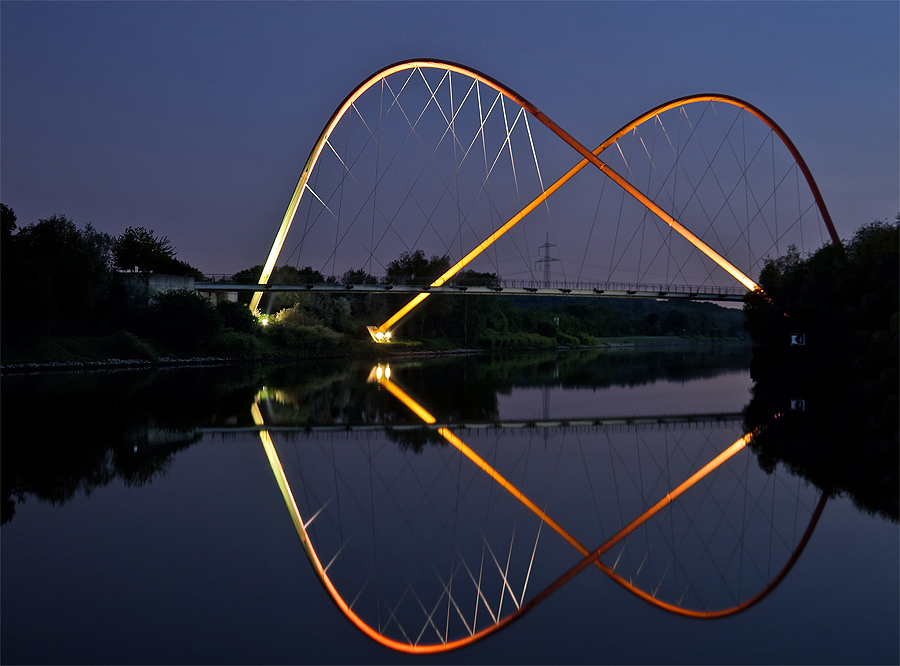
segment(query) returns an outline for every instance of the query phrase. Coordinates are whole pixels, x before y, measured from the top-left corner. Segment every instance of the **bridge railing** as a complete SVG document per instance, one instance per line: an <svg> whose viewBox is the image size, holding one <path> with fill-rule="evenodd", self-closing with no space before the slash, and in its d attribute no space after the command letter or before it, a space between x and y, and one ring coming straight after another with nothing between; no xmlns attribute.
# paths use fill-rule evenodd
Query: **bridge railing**
<svg viewBox="0 0 900 666"><path fill-rule="evenodd" d="M640 293L655 292L662 297L669 293L716 294L725 294L741 296L747 292L746 288L740 286L726 287L714 285L691 285L648 283L554 281L548 282L532 280L501 280L501 287L506 288L516 288L530 290L535 289L547 289L591 291L601 294L606 291L620 291Z"/></svg>
<svg viewBox="0 0 900 666"><path fill-rule="evenodd" d="M206 278L208 282L216 284L254 285L258 284L259 279L259 275L208 274L207 273ZM308 284L332 284L337 285L342 284L339 278L332 276L304 276L303 275L292 278L291 284L307 285ZM376 284L375 281L370 284Z"/></svg>
<svg viewBox="0 0 900 666"><path fill-rule="evenodd" d="M529 291L552 289L565 293L569 291L580 291L593 292L601 296L604 292L655 293L662 298L669 294L708 294L742 296L748 292L743 286L689 285L653 283L602 282L572 281L509 280L496 277L486 278L462 277L448 281L447 286L463 290L472 287L480 287L500 291L507 289L522 289ZM389 287L399 285L421 287L426 287L432 282L432 278L377 277L368 275L365 279L343 282L340 277L332 276L293 276L291 283L300 286L336 286L365 285ZM220 274L206 275L207 283L222 285L257 285L258 276L240 276Z"/></svg>

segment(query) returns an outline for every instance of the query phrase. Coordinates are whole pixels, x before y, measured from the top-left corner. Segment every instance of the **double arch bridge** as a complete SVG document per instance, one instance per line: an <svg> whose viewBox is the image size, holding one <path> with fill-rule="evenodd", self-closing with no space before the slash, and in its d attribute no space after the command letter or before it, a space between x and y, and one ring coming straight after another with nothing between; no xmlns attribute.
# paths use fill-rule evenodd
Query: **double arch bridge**
<svg viewBox="0 0 900 666"><path fill-rule="evenodd" d="M454 62L419 58L393 64L367 78L338 106L311 150L255 287L200 282L200 291L254 289L251 309L257 309L263 291L294 289L418 292L405 306L370 331L379 342L389 337L392 328L432 293L569 294L583 296L623 296L733 300L758 287L756 280L765 262L795 246L801 253L840 240L811 172L791 139L766 113L746 101L723 94L692 94L660 105L632 119L591 150L517 92L488 75ZM381 280L294 287L270 284L277 261L311 266L324 275L385 272L401 252L410 256L420 251L424 257L447 257L449 269L417 285L386 284ZM460 276L490 273L508 282L487 287L460 287Z"/></svg>
<svg viewBox="0 0 900 666"><path fill-rule="evenodd" d="M827 495L783 470L765 474L747 448L754 435L742 432L741 415L718 414L631 419L569 420L565 422L443 424L401 385L403 372L378 364L368 377L371 391L383 391L406 410L410 419L400 426L289 427L279 423L277 403L294 399L272 388L261 390L250 410L267 459L309 563L336 607L357 629L382 646L405 653L424 654L450 651L481 641L526 615L578 576L601 573L629 593L665 612L702 620L730 617L760 603L784 580L803 552L827 503ZM428 434L429 444L414 452L390 434L415 430Z"/></svg>

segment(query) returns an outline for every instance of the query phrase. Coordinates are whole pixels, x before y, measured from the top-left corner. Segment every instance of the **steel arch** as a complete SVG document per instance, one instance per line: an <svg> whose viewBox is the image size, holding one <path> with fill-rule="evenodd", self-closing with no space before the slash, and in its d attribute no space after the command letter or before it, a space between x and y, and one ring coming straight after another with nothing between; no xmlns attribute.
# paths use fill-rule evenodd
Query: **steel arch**
<svg viewBox="0 0 900 666"><path fill-rule="evenodd" d="M583 159L489 237L433 282L431 286L441 286L491 244L510 229L590 162L628 193L751 291L758 289L758 285L686 228L673 217L598 157L603 151L628 132L665 111L689 104L703 101L727 103L748 111L772 129L793 156L805 178L833 242L840 242L818 187L807 165L789 137L769 116L753 105L736 97L718 94L691 95L667 102L635 118L609 137L593 151L589 150L521 95L495 79L477 70L454 62L437 59L411 59L387 66L367 78L348 95L331 116L308 157L259 279L259 285L268 283L312 171L337 125L359 97L380 81L397 72L418 68L432 68L465 75L488 86L520 106L576 150ZM383 324L373 329L373 336L388 333L390 328L429 295L424 293L417 296ZM250 306L253 311L258 307L262 292L255 292Z"/></svg>
<svg viewBox="0 0 900 666"><path fill-rule="evenodd" d="M301 173L299 180L284 216L259 280L259 284L266 284L270 277L289 229L312 170L315 166L328 140L338 123L362 94L379 82L392 74L405 70L421 67L439 69L459 73L475 79L501 93L527 110L538 110L532 104L506 86L485 74L456 63L434 59L412 59L395 63L372 74L354 89L335 110L313 147ZM262 293L256 292L251 303L251 311L257 308Z"/></svg>
<svg viewBox="0 0 900 666"><path fill-rule="evenodd" d="M793 142L779 125L767 114L751 103L733 96L721 94L694 94L672 100L656 107L635 118L605 140L594 152L597 156L620 138L645 122L669 110L685 105L704 101L726 103L747 111L758 118L774 132L788 149L800 168L811 191L833 243L837 244L841 243L820 191L807 164Z"/></svg>

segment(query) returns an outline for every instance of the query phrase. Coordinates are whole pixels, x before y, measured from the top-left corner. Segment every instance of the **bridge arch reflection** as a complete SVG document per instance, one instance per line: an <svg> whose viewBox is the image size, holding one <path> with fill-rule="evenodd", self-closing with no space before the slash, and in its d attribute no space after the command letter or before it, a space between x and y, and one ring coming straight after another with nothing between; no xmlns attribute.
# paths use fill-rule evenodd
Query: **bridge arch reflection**
<svg viewBox="0 0 900 666"><path fill-rule="evenodd" d="M436 428L440 442L417 453L401 450L391 442L319 440L313 431L305 443L278 452L258 401L251 408L267 457L307 557L336 606L363 633L391 650L421 654L449 651L480 641L531 611L588 567L599 569L620 586L658 608L687 617L710 619L736 614L764 599L788 574L808 542L828 498L796 480L767 475L751 464L746 433L723 448L740 423L707 422L708 427L666 430L603 433L601 425L590 442L558 432L548 446L531 446L535 433L485 435L469 446L448 427ZM386 366L372 369L373 390L385 389L425 424L436 425L436 418L399 385Z"/></svg>

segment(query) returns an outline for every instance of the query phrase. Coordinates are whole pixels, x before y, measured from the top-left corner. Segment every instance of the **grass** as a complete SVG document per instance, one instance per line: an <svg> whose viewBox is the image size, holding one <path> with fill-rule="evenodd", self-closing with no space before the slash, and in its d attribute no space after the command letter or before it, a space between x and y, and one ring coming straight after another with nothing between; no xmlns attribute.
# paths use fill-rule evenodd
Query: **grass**
<svg viewBox="0 0 900 666"><path fill-rule="evenodd" d="M621 345L626 344L643 345L656 344L654 345L667 344L684 344L695 341L691 337L673 336L623 336L621 337L599 337L598 341L600 345Z"/></svg>

